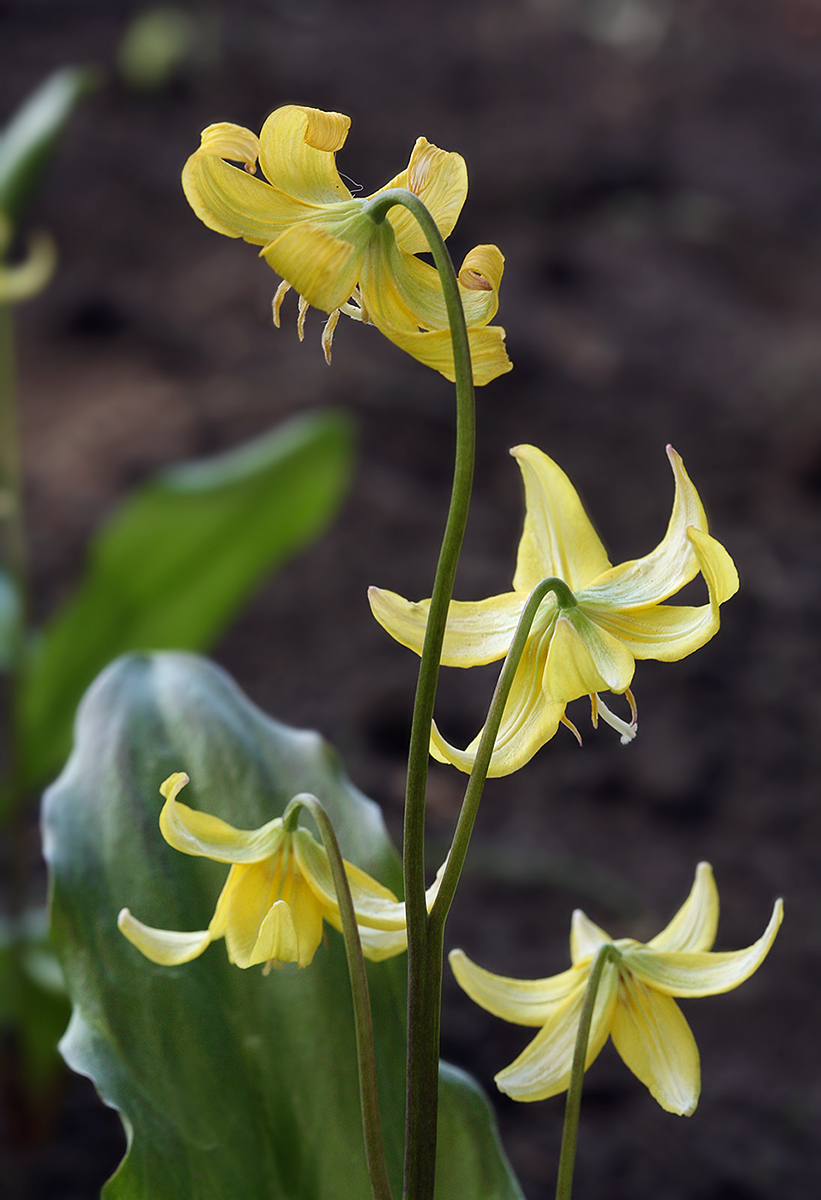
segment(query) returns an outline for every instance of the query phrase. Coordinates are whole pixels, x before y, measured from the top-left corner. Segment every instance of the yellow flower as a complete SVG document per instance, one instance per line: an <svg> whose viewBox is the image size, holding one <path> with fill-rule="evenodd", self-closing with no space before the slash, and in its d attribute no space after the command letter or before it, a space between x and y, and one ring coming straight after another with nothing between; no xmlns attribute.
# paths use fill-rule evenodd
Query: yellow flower
<svg viewBox="0 0 821 1200"><path fill-rule="evenodd" d="M572 968L558 975L538 981L522 981L496 976L476 966L459 950L451 951L450 963L459 984L476 1003L508 1022L543 1028L519 1057L495 1077L500 1090L520 1101L541 1100L560 1093L568 1087L578 1024L593 959L601 944L610 943L618 952L615 961L606 962L601 976L590 1032L585 1068L592 1063L610 1035L621 1058L666 1111L691 1116L700 1094L700 1065L698 1049L689 1026L672 997L696 997L719 994L739 986L758 969L771 947L783 917L783 902L777 901L765 933L751 947L735 952L709 952L715 938L719 906L711 866L701 862L688 899L667 927L646 945L629 938L614 940L578 910L573 915L570 942Z"/></svg>
<svg viewBox="0 0 821 1200"><path fill-rule="evenodd" d="M232 864L208 929L189 933L154 929L141 923L125 908L119 913L118 924L123 934L149 959L161 965L178 965L198 957L212 941L224 936L230 961L243 969L260 963L295 962L301 967L309 966L322 939L324 920L341 931L341 921L327 853L304 827L288 831L279 817L253 831L238 830L215 816L193 810L175 800L178 793L189 781L186 773L174 773L159 788L166 801L160 816L160 829L167 843L181 852ZM406 946L404 905L387 889L357 867L345 862L364 953L375 962L403 951Z"/></svg>
<svg viewBox="0 0 821 1200"><path fill-rule="evenodd" d="M345 142L351 119L341 114L290 105L275 110L264 123L259 139L248 129L224 122L204 129L200 148L187 160L182 177L184 192L196 214L210 229L261 246L260 254L284 280L274 301L274 322L279 325L279 306L290 285L300 294L298 331L301 339L305 312L310 304L330 313L322 344L329 362L333 333L340 313L377 326L385 336L416 358L454 380L453 356L442 290L436 270L415 255L430 249L417 223L405 208L394 207L379 226L363 210L369 198L354 198L335 167L335 153ZM480 385L511 369L504 345L504 329L487 326L497 310L504 259L496 246L482 245L467 254L458 275L469 335L475 384ZM379 190L396 187L411 190L426 204L444 238L451 233L468 191L465 160L418 138L407 168Z"/></svg>
<svg viewBox="0 0 821 1200"><path fill-rule="evenodd" d="M667 447L675 479L675 498L666 536L648 556L613 567L568 478L552 460L531 445L513 448L524 478L527 510L512 591L478 602L451 602L442 656L442 665L468 667L493 662L506 655L530 592L543 580L557 578L566 586L548 594L539 607L513 681L490 764L489 776L507 775L525 764L556 732L560 723L569 724L564 711L570 701L589 694L594 726L599 716L621 733L623 743L636 735L636 711L630 687L637 659L680 660L706 643L719 628L719 606L738 590L738 576L728 552L708 534L705 511L676 451ZM374 616L397 641L421 654L430 601L412 603L392 593L371 587L369 595ZM471 770L481 734L463 752L448 743L433 723L431 755L466 772ZM701 606L673 606L662 603L701 572L707 584L708 603ZM612 713L597 695L605 690L626 694L634 716L630 725Z"/></svg>

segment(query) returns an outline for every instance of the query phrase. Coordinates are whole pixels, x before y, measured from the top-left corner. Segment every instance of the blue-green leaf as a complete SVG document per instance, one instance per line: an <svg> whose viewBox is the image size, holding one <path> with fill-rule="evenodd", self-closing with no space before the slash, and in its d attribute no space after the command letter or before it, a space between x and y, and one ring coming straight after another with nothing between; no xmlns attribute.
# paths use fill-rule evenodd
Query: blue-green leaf
<svg viewBox="0 0 821 1200"><path fill-rule="evenodd" d="M53 931L75 1012L61 1049L72 1068L91 1077L106 1102L120 1110L129 1133L129 1153L103 1193L110 1200L363 1200L370 1195L362 1146L352 1015L342 937L332 929L308 969L285 966L264 976L258 967L243 971L230 965L221 941L185 967L161 968L147 961L120 934L115 923L121 906L155 927L194 930L208 924L227 869L220 864L179 854L158 833L159 783L176 769L190 774L186 802L249 829L271 819L300 790L316 793L332 817L345 856L398 892L402 877L378 809L350 784L329 747L315 734L295 731L269 720L249 703L218 668L186 655L129 657L111 666L89 692L78 714L75 751L44 805L44 844L51 872ZM521 1200L521 1194L501 1151L487 1103L474 1083L450 1068L441 1073L441 1147L436 1200ZM389 1174L398 1197L403 1141L405 955L369 967Z"/></svg>
<svg viewBox="0 0 821 1200"><path fill-rule="evenodd" d="M295 419L244 446L211 459L170 468L129 497L92 542L87 573L75 594L49 623L31 653L23 694L24 760L28 780L32 785L57 772L69 751L73 714L84 691L103 667L120 654L137 649L176 649L201 651L209 649L265 575L320 533L335 513L348 482L352 458L352 434L349 421L340 413L319 413Z"/></svg>

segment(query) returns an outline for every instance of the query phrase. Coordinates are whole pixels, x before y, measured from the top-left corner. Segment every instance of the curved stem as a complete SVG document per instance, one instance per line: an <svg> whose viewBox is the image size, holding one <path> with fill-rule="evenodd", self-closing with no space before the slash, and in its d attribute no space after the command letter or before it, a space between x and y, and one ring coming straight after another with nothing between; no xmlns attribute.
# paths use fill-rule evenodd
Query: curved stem
<svg viewBox="0 0 821 1200"><path fill-rule="evenodd" d="M403 860L408 933L408 1057L404 1200L431 1200L434 1191L438 1094L439 1026L442 961L441 935L429 940L425 896L424 853L425 805L428 769L430 732L448 610L470 502L475 452L475 403L468 334L456 274L445 243L431 214L415 194L399 187L380 193L364 210L379 224L393 205L403 205L413 214L426 236L441 282L450 326L454 357L457 419L454 475L449 511L438 562L420 664L410 737L404 825Z"/></svg>
<svg viewBox="0 0 821 1200"><path fill-rule="evenodd" d="M330 818L317 798L307 793L296 796L289 804L283 816L283 823L288 826L300 809L307 808L318 827L329 861L338 903L348 964L354 1013L359 1069L360 1097L366 1157L374 1200L392 1200L386 1165L379 1104L374 1037L367 976L355 912L344 862Z"/></svg>
<svg viewBox="0 0 821 1200"><path fill-rule="evenodd" d="M587 984L578 1027L567 1097L557 1182L556 1200L571 1200L572 1185L575 1162L582 1090L589 1037L596 999L603 970L607 962L615 960L619 953L611 943L604 943L599 949L593 962Z"/></svg>
<svg viewBox="0 0 821 1200"><path fill-rule="evenodd" d="M464 796L453 840L437 896L431 910L430 924L443 927L452 903L465 860L478 808L508 696L536 614L546 595L553 591L561 608L575 607L576 601L567 585L560 578L550 577L537 584L527 599L497 682Z"/></svg>

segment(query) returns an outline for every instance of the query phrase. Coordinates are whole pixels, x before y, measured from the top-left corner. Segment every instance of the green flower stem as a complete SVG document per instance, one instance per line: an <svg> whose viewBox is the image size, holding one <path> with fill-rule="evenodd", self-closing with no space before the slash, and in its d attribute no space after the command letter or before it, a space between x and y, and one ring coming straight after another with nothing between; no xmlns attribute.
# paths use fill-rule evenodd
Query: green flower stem
<svg viewBox="0 0 821 1200"><path fill-rule="evenodd" d="M430 914L430 926L443 927L453 900L464 863L502 717L517 669L538 610L546 595L551 592L555 593L560 609L576 607L576 599L562 579L551 577L538 583L527 599L497 682L464 796L457 825L438 893Z"/></svg>
<svg viewBox="0 0 821 1200"><path fill-rule="evenodd" d="M599 948L593 962L587 984L578 1027L566 1104L555 1200L571 1200L573 1175L574 1171L582 1091L590 1029L599 985L604 967L608 961L614 961L618 956L618 952L612 944L606 943Z"/></svg>
<svg viewBox="0 0 821 1200"><path fill-rule="evenodd" d="M427 239L441 281L450 327L454 354L457 420L454 477L449 511L435 577L419 671L410 738L404 824L403 860L408 929L408 1057L404 1200L432 1200L435 1180L442 947L441 933L429 938L424 869L424 832L430 732L446 623L471 496L475 451L475 400L468 334L455 270L435 221L421 200L412 192L397 188L382 193L364 209L379 224L393 205L405 206L417 220Z"/></svg>
<svg viewBox="0 0 821 1200"><path fill-rule="evenodd" d="M352 993L359 1067L360 1098L366 1157L374 1200L393 1200L387 1172L380 1114L372 1018L366 969L350 887L342 856L332 824L325 809L315 796L305 793L293 798L282 815L285 828L291 828L300 810L304 808L310 813L318 828L329 860L341 919Z"/></svg>

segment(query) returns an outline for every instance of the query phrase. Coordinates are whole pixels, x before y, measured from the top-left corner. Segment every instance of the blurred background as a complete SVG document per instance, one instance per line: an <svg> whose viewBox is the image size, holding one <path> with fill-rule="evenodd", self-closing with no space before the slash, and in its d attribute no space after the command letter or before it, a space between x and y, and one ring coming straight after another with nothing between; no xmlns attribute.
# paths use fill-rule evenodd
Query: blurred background
<svg viewBox="0 0 821 1200"><path fill-rule="evenodd" d="M397 843L401 833L403 766L417 661L371 620L365 590L373 582L415 599L428 595L449 489L453 421L450 386L383 340L375 329L340 322L329 369L319 346L323 316L309 312L302 346L295 335L296 298L286 297L281 330L271 327L270 302L278 281L250 247L206 230L187 207L178 176L206 124L228 120L258 130L271 109L288 101L348 113L354 124L337 165L368 194L404 167L417 135L466 156L471 192L450 245L457 262L475 243L496 242L507 257L500 312L515 370L478 393L479 443L476 494L456 596L469 600L509 589L523 514L520 477L508 447L530 441L557 459L577 486L614 562L645 554L663 536L673 495L664 445L678 449L743 580L715 640L679 664L640 663L634 680L641 734L627 749L607 726L592 732L583 701L570 708L585 747L564 730L520 773L488 785L448 940L497 973L536 978L565 969L571 911L578 906L615 936L652 937L686 898L698 860L713 863L723 906L717 949L738 949L759 937L777 894L785 897L787 920L765 967L737 993L684 1006L702 1051L703 1098L689 1121L663 1113L608 1046L586 1078L576 1192L589 1200L808 1200L819 1195L821 916L821 656L821 3L817 0L441 0L393 5L325 0L216 0L160 9L118 0L1 0L0 121L52 70L65 64L98 66L100 86L80 102L40 189L29 225L52 232L60 261L52 287L19 311L19 384L36 616L46 618L79 577L87 537L125 492L162 465L228 448L298 412L339 405L358 423L358 457L352 490L336 525L264 587L215 652L255 702L281 720L318 729L337 746L355 782L382 805ZM39 1133L3 1125L0 1176L9 1197L92 1200L125 1148L119 1122L82 1079L67 1081ZM525 1046L530 1031L505 1026L471 1004L447 979L443 1055L474 1072L495 1099L505 1145L529 1200L552 1194L560 1137L563 1100L521 1106L498 1096L491 1077ZM438 710L445 733L462 745L480 728L494 675L445 671ZM442 859L465 779L435 765L430 779L431 868Z"/></svg>

